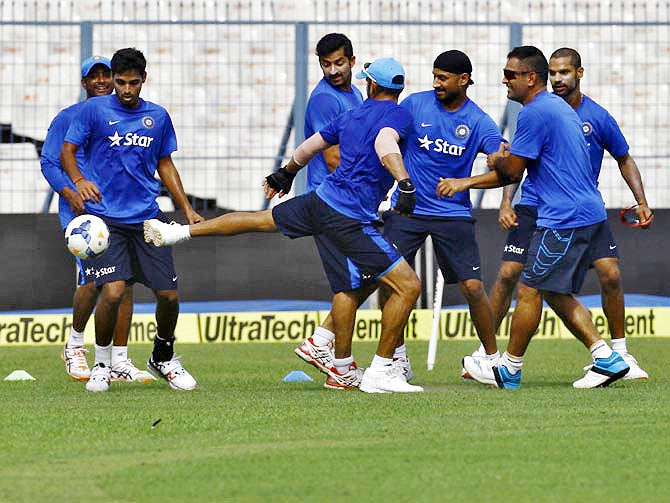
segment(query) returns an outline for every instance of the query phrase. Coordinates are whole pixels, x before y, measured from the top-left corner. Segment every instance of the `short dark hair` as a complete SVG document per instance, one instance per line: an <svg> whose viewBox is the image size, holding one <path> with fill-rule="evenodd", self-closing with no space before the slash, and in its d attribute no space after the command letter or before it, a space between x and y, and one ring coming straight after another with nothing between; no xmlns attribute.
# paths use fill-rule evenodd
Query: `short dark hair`
<svg viewBox="0 0 670 503"><path fill-rule="evenodd" d="M126 48L116 51L111 60L111 67L113 75L123 73L130 71L137 70L141 76L145 73L146 65L146 60L142 52L134 48Z"/></svg>
<svg viewBox="0 0 670 503"><path fill-rule="evenodd" d="M330 33L321 38L317 44L316 49L316 55L319 57L324 57L340 49L344 49L344 55L348 58L353 57L353 47L351 41L344 34L338 33Z"/></svg>
<svg viewBox="0 0 670 503"><path fill-rule="evenodd" d="M377 88L379 91L384 93L384 94L396 97L396 98L400 96L404 89L393 89L384 87L377 84Z"/></svg>
<svg viewBox="0 0 670 503"><path fill-rule="evenodd" d="M547 60L541 51L536 46L519 46L521 47L516 47L508 53L507 57L508 59L515 58L520 60L528 67L530 71L535 72L542 83L546 84L548 79L548 64Z"/></svg>
<svg viewBox="0 0 670 503"><path fill-rule="evenodd" d="M564 57L569 57L571 61L572 66L576 68L580 68L582 66L581 61L581 57L579 53L574 49L566 47L562 47L554 51L550 57L550 59Z"/></svg>

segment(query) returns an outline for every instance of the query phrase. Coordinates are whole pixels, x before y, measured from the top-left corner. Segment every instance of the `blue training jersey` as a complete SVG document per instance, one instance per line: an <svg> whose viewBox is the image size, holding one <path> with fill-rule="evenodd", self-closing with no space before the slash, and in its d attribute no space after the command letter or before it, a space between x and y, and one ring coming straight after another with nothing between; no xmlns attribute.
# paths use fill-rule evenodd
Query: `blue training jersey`
<svg viewBox="0 0 670 503"><path fill-rule="evenodd" d="M305 113L305 121L304 132L305 138L309 138L316 132L321 130L334 119L344 112L360 105L363 101L362 93L352 85L350 92L332 86L324 76L313 90L308 101ZM307 169L307 182L306 191L310 192L316 189L330 172L326 163L323 153L319 152L309 163Z"/></svg>
<svg viewBox="0 0 670 503"><path fill-rule="evenodd" d="M575 111L582 122L582 130L587 142L593 178L597 186L605 149L614 157L619 158L624 156L629 152L629 147L616 121L609 112L583 93L581 103ZM533 206L538 204L537 197L528 176L522 186L522 195L520 203Z"/></svg>
<svg viewBox="0 0 670 503"><path fill-rule="evenodd" d="M90 98L84 104L66 134L65 141L84 147L89 164L89 179L97 185L102 195L101 203L86 203L87 212L106 217L124 224L138 223L157 215L159 210L157 201L159 182L154 176L160 159L168 156L177 149L176 135L169 115L163 107L140 99L139 106L130 110L119 103L116 94L107 96Z"/></svg>
<svg viewBox="0 0 670 503"><path fill-rule="evenodd" d="M370 222L378 219L377 209L394 183L394 178L384 167L378 157L373 145L380 130L386 127L394 129L400 137L400 149L403 154L412 128L412 117L408 110L391 101L382 101L367 99L363 104L342 114L320 131L321 136L331 145L339 144L340 152L340 164L334 172L330 173L316 190L316 195L332 208L344 215L363 222Z"/></svg>
<svg viewBox="0 0 670 503"><path fill-rule="evenodd" d="M66 134L73 119L79 112L85 102L80 102L62 110L54 119L49 127L42 149L40 160L42 174L54 191L60 194L64 187L68 187L77 192L76 188L62 167L59 157ZM75 216L65 198L59 196L59 220L63 230ZM88 178L87 164L85 160L85 148L79 148L76 154L77 163L83 175Z"/></svg>
<svg viewBox="0 0 670 503"><path fill-rule="evenodd" d="M588 149L582 130L582 124L574 110L562 98L544 91L523 107L519 113L516 133L510 149L511 153L528 159L527 167L528 175L539 200L537 226L557 229L582 227L606 220L606 214L604 204L592 175Z"/></svg>
<svg viewBox="0 0 670 503"><path fill-rule="evenodd" d="M575 111L581 120L583 133L587 142L594 181L597 185L605 149L614 157L622 157L628 153L629 147L615 119L601 106L586 95L582 94L582 101Z"/></svg>
<svg viewBox="0 0 670 503"><path fill-rule="evenodd" d="M447 217L471 217L471 204L469 190L459 193L450 198L437 199L436 190L440 178L465 178L470 176L475 158L480 151L487 154L497 151L503 138L493 120L471 100L467 99L459 109L453 112L445 110L433 90L412 94L400 104L411 113L414 119L413 128L404 157L405 166L416 189L417 201L414 214ZM397 202L398 194L397 189L392 196L392 207Z"/></svg>

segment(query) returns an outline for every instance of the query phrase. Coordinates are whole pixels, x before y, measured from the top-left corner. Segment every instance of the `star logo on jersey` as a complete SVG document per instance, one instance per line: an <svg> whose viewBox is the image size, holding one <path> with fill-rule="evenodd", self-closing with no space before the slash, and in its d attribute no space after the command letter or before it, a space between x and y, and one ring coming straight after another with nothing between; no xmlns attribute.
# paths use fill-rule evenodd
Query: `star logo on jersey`
<svg viewBox="0 0 670 503"><path fill-rule="evenodd" d="M119 135L117 131L115 131L113 136L109 136L108 138L111 142L110 147L116 146L120 146L120 142L124 137Z"/></svg>
<svg viewBox="0 0 670 503"><path fill-rule="evenodd" d="M582 129L585 136L589 136L593 131L593 126L588 121L584 121L582 125Z"/></svg>
<svg viewBox="0 0 670 503"><path fill-rule="evenodd" d="M150 129L154 127L155 122L153 118L149 116L146 116L141 119L142 124L146 129Z"/></svg>
<svg viewBox="0 0 670 503"><path fill-rule="evenodd" d="M420 143L420 148L425 148L426 150L430 150L430 145L435 142L429 139L427 134L422 138L418 138L418 139Z"/></svg>
<svg viewBox="0 0 670 503"><path fill-rule="evenodd" d="M460 139L464 139L468 137L470 133L470 130L468 126L464 124L461 124L456 127L455 131L455 135Z"/></svg>

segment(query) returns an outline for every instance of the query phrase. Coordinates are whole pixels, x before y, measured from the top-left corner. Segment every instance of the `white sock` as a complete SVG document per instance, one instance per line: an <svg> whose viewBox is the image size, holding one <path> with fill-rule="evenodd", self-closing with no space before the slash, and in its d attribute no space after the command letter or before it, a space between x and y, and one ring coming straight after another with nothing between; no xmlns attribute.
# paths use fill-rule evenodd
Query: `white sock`
<svg viewBox="0 0 670 503"><path fill-rule="evenodd" d="M627 350L626 339L624 336L623 338L615 339L611 339L612 350L615 351L621 355L627 354L628 352Z"/></svg>
<svg viewBox="0 0 670 503"><path fill-rule="evenodd" d="M501 363L506 366L509 371L513 374L515 374L521 370L523 363L523 357L517 357L509 355L507 352L504 352L501 359Z"/></svg>
<svg viewBox="0 0 670 503"><path fill-rule="evenodd" d="M393 359L397 359L399 358L403 359L407 359L406 345L403 343L402 345L395 348L394 352Z"/></svg>
<svg viewBox="0 0 670 503"><path fill-rule="evenodd" d="M111 358L112 342L107 346L100 346L95 343L95 362L97 363L99 362L104 364L105 366L110 367L111 365Z"/></svg>
<svg viewBox="0 0 670 503"><path fill-rule="evenodd" d="M311 337L314 344L318 346L325 346L334 340L335 334L329 330L323 327L318 326L315 330Z"/></svg>
<svg viewBox="0 0 670 503"><path fill-rule="evenodd" d="M500 359L500 355L499 351L496 350L496 352L492 354L486 354L485 359L492 361L497 361Z"/></svg>
<svg viewBox="0 0 670 503"><path fill-rule="evenodd" d="M128 346L118 346L114 345L112 348L111 363L112 366L124 361L128 360Z"/></svg>
<svg viewBox="0 0 670 503"><path fill-rule="evenodd" d="M72 327L71 328L69 338L66 344L66 347L80 347L84 345L84 332L79 332Z"/></svg>
<svg viewBox="0 0 670 503"><path fill-rule="evenodd" d="M343 374L349 371L350 366L354 361L353 354L348 357L342 358L341 359L335 358L333 360L334 365L336 369L339 374Z"/></svg>
<svg viewBox="0 0 670 503"><path fill-rule="evenodd" d="M486 355L486 351L484 346L483 343L480 342L480 345L476 351L476 353L477 353L481 354Z"/></svg>
<svg viewBox="0 0 670 503"><path fill-rule="evenodd" d="M373 370L378 371L382 371L386 370L391 366L393 362L393 358L385 358L375 354L373 358L370 366Z"/></svg>
<svg viewBox="0 0 670 503"><path fill-rule="evenodd" d="M600 340L592 345L589 349L592 355L593 359L608 358L612 355L612 351L609 347L604 340Z"/></svg>

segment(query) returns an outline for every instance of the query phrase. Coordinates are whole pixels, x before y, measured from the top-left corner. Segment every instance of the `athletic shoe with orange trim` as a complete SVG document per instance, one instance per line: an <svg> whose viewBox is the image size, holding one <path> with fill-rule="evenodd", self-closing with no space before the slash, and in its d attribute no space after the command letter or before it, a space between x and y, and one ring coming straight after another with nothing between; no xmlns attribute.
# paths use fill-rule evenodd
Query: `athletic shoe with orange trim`
<svg viewBox="0 0 670 503"><path fill-rule="evenodd" d="M138 369L133 363L131 359L126 360L115 364L111 367L111 381L116 382L151 382L155 380L152 374L146 371Z"/></svg>
<svg viewBox="0 0 670 503"><path fill-rule="evenodd" d="M328 376L323 388L340 390L347 389L358 389L363 375L363 370L359 368L354 361L349 367L348 371L341 375L334 366L328 374Z"/></svg>
<svg viewBox="0 0 670 503"><path fill-rule="evenodd" d="M61 358L65 364L67 374L73 379L79 381L88 381L91 375L91 371L87 363L86 358L87 349L82 346L68 348L66 345L61 353Z"/></svg>
<svg viewBox="0 0 670 503"><path fill-rule="evenodd" d="M294 350L297 356L313 366L318 370L328 375L334 367L333 361L334 357L331 344L324 346L318 346L314 344L312 337L310 337Z"/></svg>
<svg viewBox="0 0 670 503"><path fill-rule="evenodd" d="M191 374L182 366L178 357L175 354L170 361L155 362L152 355L147 362L147 369L155 375L168 381L170 387L174 389L183 390L191 390L195 388L197 383Z"/></svg>

